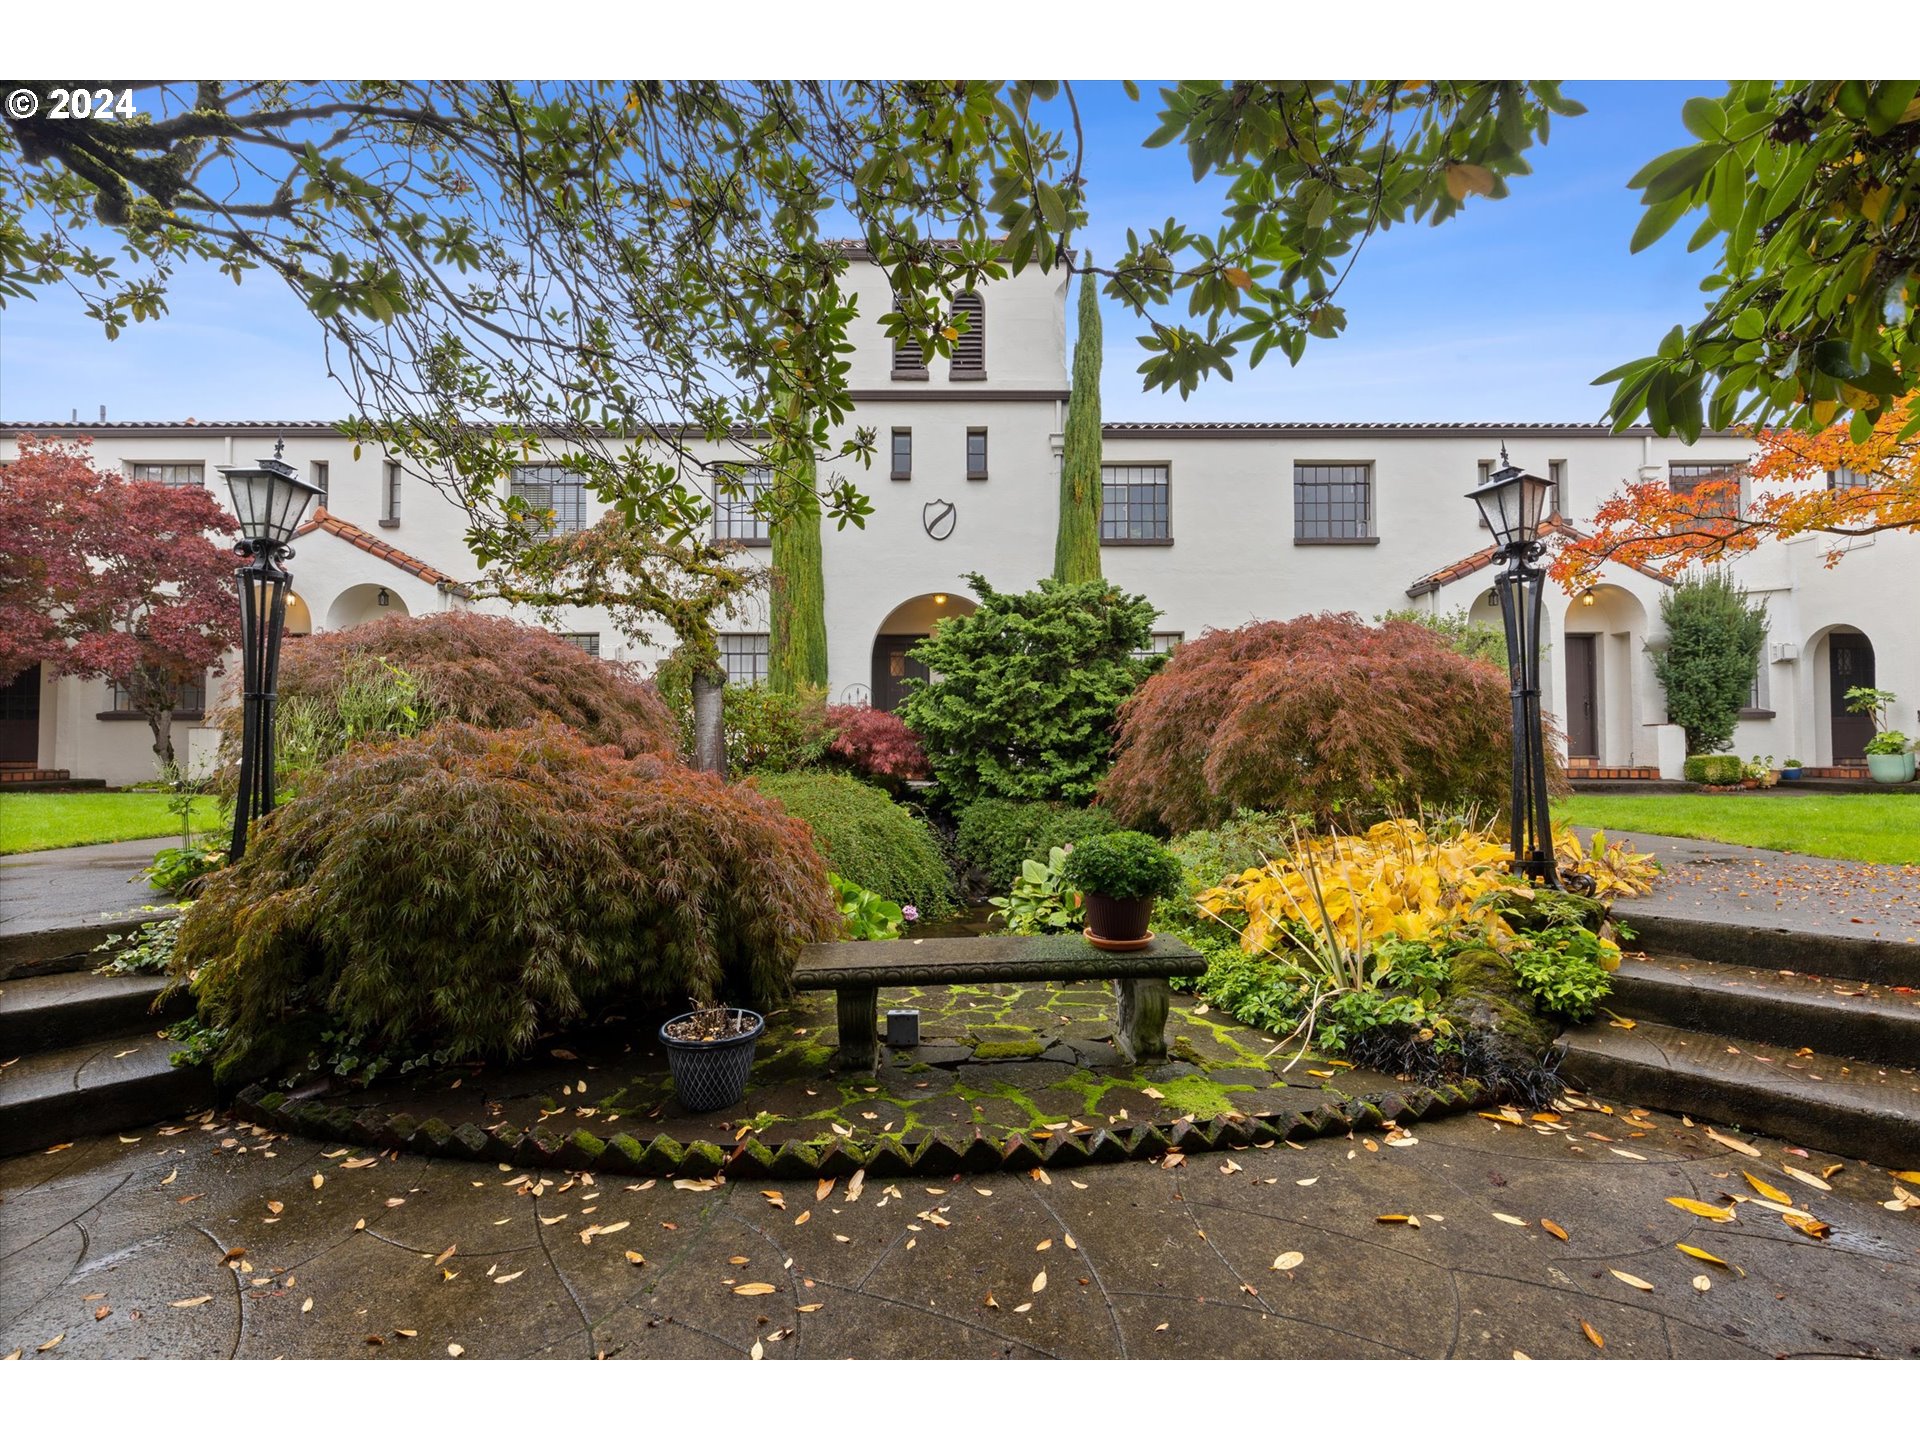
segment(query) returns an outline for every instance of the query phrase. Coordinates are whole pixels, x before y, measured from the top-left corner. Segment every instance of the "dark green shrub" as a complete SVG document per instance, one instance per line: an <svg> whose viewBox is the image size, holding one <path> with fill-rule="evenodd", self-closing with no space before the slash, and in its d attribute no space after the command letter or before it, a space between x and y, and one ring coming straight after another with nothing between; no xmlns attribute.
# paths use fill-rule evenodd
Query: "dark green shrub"
<svg viewBox="0 0 1920 1440"><path fill-rule="evenodd" d="M1118 831L1089 838L1066 855L1064 879L1081 892L1125 900L1142 900L1178 894L1182 881L1182 869L1177 859L1158 840L1136 831Z"/></svg>
<svg viewBox="0 0 1920 1440"><path fill-rule="evenodd" d="M917 733L950 804L960 808L984 797L1087 803L1107 768L1117 708L1158 663L1135 656L1149 646L1156 610L1147 600L1100 581L1069 585L1045 578L1036 590L1020 593L996 592L978 575L966 577L981 603L974 612L945 620L911 654L940 678L914 689L899 710L904 721Z"/></svg>
<svg viewBox="0 0 1920 1440"><path fill-rule="evenodd" d="M1050 802L1025 802L991 798L976 801L961 812L954 841L957 859L980 870L990 893L1005 894L1018 881L1024 860L1046 861L1050 849L1075 845L1093 835L1107 833L1118 827L1112 816L1101 809L1082 809Z"/></svg>
<svg viewBox="0 0 1920 1440"><path fill-rule="evenodd" d="M951 914L955 908L953 876L934 831L926 823L873 786L841 774L819 771L756 775L751 783L806 823L829 868L849 882L899 905L914 905L923 921Z"/></svg>
<svg viewBox="0 0 1920 1440"><path fill-rule="evenodd" d="M217 1065L222 1076L270 1071L301 1059L328 1033L356 1055L502 1057L522 1052L541 1034L617 1006L722 998L763 1006L784 996L801 945L841 931L825 867L802 827L766 797L653 755L628 760L549 720L494 733L448 722L417 738L354 747L322 769L308 789L259 823L243 861L211 876L180 930L177 965L193 970L202 1023L225 1033Z"/></svg>
<svg viewBox="0 0 1920 1440"><path fill-rule="evenodd" d="M1741 709L1747 702L1767 632L1764 604L1751 606L1744 590L1723 572L1717 570L1676 585L1661 597L1660 610L1668 634L1663 644L1648 646L1655 672L1665 690L1669 722L1685 728L1689 754L1712 754L1730 745Z"/></svg>
<svg viewBox="0 0 1920 1440"><path fill-rule="evenodd" d="M1683 772L1685 780L1693 783L1716 785L1737 785L1742 777L1742 761L1738 755L1689 755L1685 761Z"/></svg>

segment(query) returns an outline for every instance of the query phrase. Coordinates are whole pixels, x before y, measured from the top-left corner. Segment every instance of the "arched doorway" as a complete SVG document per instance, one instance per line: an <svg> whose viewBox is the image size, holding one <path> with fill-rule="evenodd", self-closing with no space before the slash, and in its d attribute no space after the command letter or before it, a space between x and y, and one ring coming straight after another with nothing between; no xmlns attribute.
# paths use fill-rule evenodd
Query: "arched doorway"
<svg viewBox="0 0 1920 1440"><path fill-rule="evenodd" d="M389 616L407 616L410 612L403 598L387 587L374 584L359 584L344 590L333 602L328 611L327 628L331 630L347 629Z"/></svg>
<svg viewBox="0 0 1920 1440"><path fill-rule="evenodd" d="M290 636L304 636L312 633L313 625L310 607L300 595L291 592L287 595L284 628L284 634Z"/></svg>
<svg viewBox="0 0 1920 1440"><path fill-rule="evenodd" d="M1607 766L1628 766L1639 762L1634 747L1642 732L1640 711L1647 612L1640 599L1620 586L1601 584L1579 594L1569 602L1564 614L1564 649L1558 667L1564 683L1562 721L1569 759Z"/></svg>
<svg viewBox="0 0 1920 1440"><path fill-rule="evenodd" d="M1817 634L1808 646L1815 693L1816 757L1824 749L1834 765L1864 765L1866 744L1874 735L1871 717L1848 711L1846 695L1850 688L1875 686L1877 670L1873 644L1864 633L1850 626L1835 626Z"/></svg>
<svg viewBox="0 0 1920 1440"><path fill-rule="evenodd" d="M915 597L894 608L882 622L875 637L872 654L870 703L875 708L893 712L907 695L911 680L927 681L931 676L925 665L911 658L908 652L920 641L928 637L938 623L954 616L972 613L977 607L972 600L947 592L933 592Z"/></svg>

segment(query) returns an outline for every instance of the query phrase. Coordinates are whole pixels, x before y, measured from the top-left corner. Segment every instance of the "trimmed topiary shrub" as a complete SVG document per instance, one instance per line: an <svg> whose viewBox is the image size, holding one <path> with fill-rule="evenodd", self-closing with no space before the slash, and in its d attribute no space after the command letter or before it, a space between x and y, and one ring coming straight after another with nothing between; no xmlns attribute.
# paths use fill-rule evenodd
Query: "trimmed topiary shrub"
<svg viewBox="0 0 1920 1440"><path fill-rule="evenodd" d="M1717 785L1739 785L1743 774L1743 762L1738 755L1716 755L1689 755L1684 762L1683 775L1687 781L1698 784Z"/></svg>
<svg viewBox="0 0 1920 1440"><path fill-rule="evenodd" d="M834 733L826 752L831 762L841 765L866 778L889 783L929 777L928 761L918 738L897 714L868 706L836 705L825 708L826 723Z"/></svg>
<svg viewBox="0 0 1920 1440"><path fill-rule="evenodd" d="M844 775L817 771L756 775L751 783L806 823L829 868L849 882L898 904L915 906L924 921L944 917L956 909L953 876L936 835L928 824L872 786Z"/></svg>
<svg viewBox="0 0 1920 1440"><path fill-rule="evenodd" d="M1746 591L1721 570L1715 569L1676 585L1661 597L1660 608L1667 635L1664 641L1648 647L1655 673L1664 690L1669 721L1685 728L1689 753L1712 754L1731 744L1741 708L1747 703L1767 633L1765 604L1750 604Z"/></svg>
<svg viewBox="0 0 1920 1440"><path fill-rule="evenodd" d="M1179 862L1160 841L1140 832L1123 830L1092 837L1066 855L1063 877L1070 886L1083 892L1123 900L1152 900L1177 894L1184 876Z"/></svg>
<svg viewBox="0 0 1920 1440"><path fill-rule="evenodd" d="M1149 646L1156 609L1146 599L1102 582L1064 584L1047 578L1034 591L1002 594L974 573L967 578L980 603L974 612L946 619L911 654L939 677L912 689L899 713L920 737L948 804L958 809L984 797L1087 803L1107 768L1118 707L1158 662L1138 657Z"/></svg>
<svg viewBox="0 0 1920 1440"><path fill-rule="evenodd" d="M1122 706L1115 764L1100 790L1100 800L1123 824L1175 833L1218 825L1240 809L1299 812L1352 829L1387 813L1425 807L1497 806L1506 794L1510 771L1510 698L1507 677L1497 666L1462 655L1433 630L1396 620L1370 627L1353 615L1325 614L1207 633L1185 645ZM1556 763L1549 780L1563 785Z"/></svg>
<svg viewBox="0 0 1920 1440"><path fill-rule="evenodd" d="M1053 803L984 799L967 806L960 814L955 841L956 857L981 872L990 893L1006 894L1020 877L1023 862L1030 859L1044 863L1053 847L1073 846L1083 840L1119 828L1111 814L1101 809L1081 809Z"/></svg>
<svg viewBox="0 0 1920 1440"><path fill-rule="evenodd" d="M446 612L422 617L395 616L351 629L299 637L285 642L278 679L279 733L289 757L309 767L323 763L355 741L415 733L437 718L498 730L521 727L547 716L571 727L589 744L613 746L626 756L679 754L673 720L653 689L543 629L473 612ZM227 753L237 757L240 717L237 705L222 717Z"/></svg>
<svg viewBox="0 0 1920 1440"><path fill-rule="evenodd" d="M840 933L828 875L805 830L769 798L650 754L627 760L611 747L592 748L566 727L545 719L525 729L491 732L448 722L417 738L353 747L257 826L243 861L212 876L182 927L175 960L194 977L201 1022L224 1035L216 1056L221 1076L270 1072L301 1061L322 1039L359 1056L507 1057L523 1052L539 1035L618 1005L719 998L763 1006L784 997L801 945Z"/></svg>

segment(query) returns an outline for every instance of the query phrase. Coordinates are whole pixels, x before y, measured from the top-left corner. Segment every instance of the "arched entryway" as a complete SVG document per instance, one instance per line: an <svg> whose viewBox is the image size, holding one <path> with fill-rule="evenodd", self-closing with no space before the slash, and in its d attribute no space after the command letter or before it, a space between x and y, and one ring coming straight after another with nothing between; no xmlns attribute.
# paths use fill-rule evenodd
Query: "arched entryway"
<svg viewBox="0 0 1920 1440"><path fill-rule="evenodd" d="M907 695L910 681L930 678L926 666L911 658L908 652L920 641L928 637L938 623L954 616L972 613L977 607L971 599L948 592L931 592L908 600L891 611L881 624L875 638L872 653L870 704L879 709L893 711Z"/></svg>
<svg viewBox="0 0 1920 1440"><path fill-rule="evenodd" d="M407 616L410 612L403 598L387 587L374 584L361 584L347 588L334 600L328 611L327 628L331 630L347 629L389 616Z"/></svg>
<svg viewBox="0 0 1920 1440"><path fill-rule="evenodd" d="M1640 599L1619 586L1601 584L1579 594L1568 603L1564 616L1564 647L1557 667L1564 681L1562 719L1569 760L1586 760L1599 765L1622 766L1636 764L1635 745L1641 729L1639 712L1647 612Z"/></svg>
<svg viewBox="0 0 1920 1440"><path fill-rule="evenodd" d="M313 625L311 610L304 598L296 593L289 593L286 602L284 633L289 636L304 636L312 633Z"/></svg>
<svg viewBox="0 0 1920 1440"><path fill-rule="evenodd" d="M1813 690L1813 715L1815 727L1815 764L1824 756L1833 765L1864 765L1866 744L1874 732L1870 716L1848 712L1846 694L1850 688L1875 686L1877 672L1874 648L1868 636L1852 626L1833 626L1816 633L1806 647Z"/></svg>

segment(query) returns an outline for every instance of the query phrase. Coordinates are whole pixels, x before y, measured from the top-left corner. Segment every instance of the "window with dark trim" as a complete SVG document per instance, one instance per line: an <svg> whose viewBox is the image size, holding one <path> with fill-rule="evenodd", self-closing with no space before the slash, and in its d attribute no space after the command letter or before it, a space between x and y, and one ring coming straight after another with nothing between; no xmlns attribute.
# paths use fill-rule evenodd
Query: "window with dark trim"
<svg viewBox="0 0 1920 1440"><path fill-rule="evenodd" d="M1549 460L1548 465L1548 477L1552 485L1547 513L1569 516L1566 486L1566 460ZM1484 485L1490 477L1496 464L1494 460L1484 459L1478 462L1478 483ZM1479 528L1487 530L1488 526L1485 515L1481 514L1478 519Z"/></svg>
<svg viewBox="0 0 1920 1440"><path fill-rule="evenodd" d="M1669 488L1675 496L1691 496L1703 486L1734 482L1731 486L1701 496L1694 513L1701 518L1735 518L1740 514L1741 505L1738 481L1744 466L1741 461L1720 462L1671 462L1669 466Z"/></svg>
<svg viewBox="0 0 1920 1440"><path fill-rule="evenodd" d="M1294 543L1364 542L1374 540L1372 462L1349 462L1341 463L1296 463L1294 470Z"/></svg>
<svg viewBox="0 0 1920 1440"><path fill-rule="evenodd" d="M766 467L752 467L732 473L731 493L717 489L714 501L714 539L731 540L748 545L770 544L767 518L757 509L757 503L771 485L771 471Z"/></svg>
<svg viewBox="0 0 1920 1440"><path fill-rule="evenodd" d="M206 702L206 683L203 677L198 680L180 682L174 687L172 710L176 716L196 716L204 713ZM109 699L107 715L137 717L141 715L130 692L117 683L109 681Z"/></svg>
<svg viewBox="0 0 1920 1440"><path fill-rule="evenodd" d="M514 466L509 477L510 494L524 502L531 513L529 530L537 537L585 529L586 486L584 477L557 465Z"/></svg>
<svg viewBox="0 0 1920 1440"><path fill-rule="evenodd" d="M988 431L984 428L969 428L966 437L966 475L968 480L984 480L988 478Z"/></svg>
<svg viewBox="0 0 1920 1440"><path fill-rule="evenodd" d="M723 634L718 637L720 657L729 684L756 685L764 683L767 677L769 656L769 635L763 633Z"/></svg>
<svg viewBox="0 0 1920 1440"><path fill-rule="evenodd" d="M319 491L314 503L318 506L325 507L330 501L330 463L325 461L313 461L310 467L310 480Z"/></svg>
<svg viewBox="0 0 1920 1440"><path fill-rule="evenodd" d="M891 479L901 481L910 480L912 476L912 466L913 448L911 427L895 427L891 433Z"/></svg>
<svg viewBox="0 0 1920 1440"><path fill-rule="evenodd" d="M382 515L379 524L388 527L396 526L400 523L402 490L402 468L399 461L390 459L385 462Z"/></svg>
<svg viewBox="0 0 1920 1440"><path fill-rule="evenodd" d="M927 380L928 373L924 351L919 341L900 337L893 342L891 370L891 378L898 380ZM901 309L903 297L895 293L893 301L895 312Z"/></svg>
<svg viewBox="0 0 1920 1440"><path fill-rule="evenodd" d="M1132 652L1134 659L1147 659L1157 656L1171 656L1184 641L1184 632L1152 632L1147 648Z"/></svg>
<svg viewBox="0 0 1920 1440"><path fill-rule="evenodd" d="M1102 501L1100 541L1109 544L1170 542L1170 490L1169 467L1163 464L1131 465L1102 465Z"/></svg>
<svg viewBox="0 0 1920 1440"><path fill-rule="evenodd" d="M601 637L598 632L561 632L559 638L590 656L597 658L600 656L600 645Z"/></svg>
<svg viewBox="0 0 1920 1440"><path fill-rule="evenodd" d="M1763 642L1760 652L1756 659L1746 704L1740 712L1741 718L1771 718L1775 713L1769 702L1769 689L1767 669L1767 645Z"/></svg>
<svg viewBox="0 0 1920 1440"><path fill-rule="evenodd" d="M954 304L955 320L965 319L966 324L953 343L949 373L950 380L983 380L987 378L985 360L985 316L984 301L978 293L970 291L956 296Z"/></svg>
<svg viewBox="0 0 1920 1440"><path fill-rule="evenodd" d="M1826 472L1826 488L1831 491L1859 488L1873 488L1876 482L1873 474L1845 467L1837 467Z"/></svg>
<svg viewBox="0 0 1920 1440"><path fill-rule="evenodd" d="M155 482L172 487L205 486L205 465L200 462L127 462L125 467L128 477L134 480Z"/></svg>

